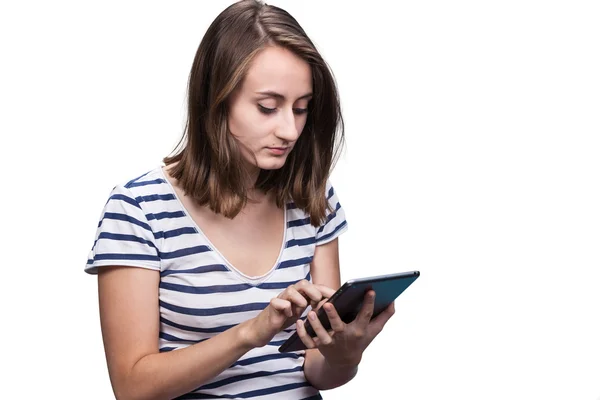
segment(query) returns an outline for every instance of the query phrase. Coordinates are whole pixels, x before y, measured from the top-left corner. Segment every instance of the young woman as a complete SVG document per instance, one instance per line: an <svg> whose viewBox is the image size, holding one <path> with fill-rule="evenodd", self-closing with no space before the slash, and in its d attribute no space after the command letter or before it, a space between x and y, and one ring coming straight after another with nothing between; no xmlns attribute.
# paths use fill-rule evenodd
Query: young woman
<svg viewBox="0 0 600 400"><path fill-rule="evenodd" d="M187 126L179 147L161 166L114 188L103 212L85 271L98 275L100 315L108 369L117 399L226 398L320 399L319 390L340 386L354 377L363 352L394 312L393 305L372 321L374 292L367 293L360 315L350 324L343 323L330 303L325 308L333 329L328 333L314 317L314 312L340 285L338 237L347 227L344 213L328 177L344 134L337 89L329 68L295 19L283 10L252 0L232 4L215 19L201 41L189 77ZM296 329L308 349L304 352L278 353L278 348ZM303 321L307 316L319 336L307 336Z"/></svg>

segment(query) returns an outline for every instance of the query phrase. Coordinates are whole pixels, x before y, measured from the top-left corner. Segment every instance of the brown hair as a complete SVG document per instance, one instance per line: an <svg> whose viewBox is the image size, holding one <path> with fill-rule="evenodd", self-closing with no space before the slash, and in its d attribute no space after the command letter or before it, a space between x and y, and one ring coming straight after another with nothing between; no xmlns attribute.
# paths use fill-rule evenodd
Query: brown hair
<svg viewBox="0 0 600 400"><path fill-rule="evenodd" d="M331 210L326 198L326 181L343 145L344 131L338 92L332 72L298 22L285 10L254 0L242 0L228 7L210 25L197 50L188 81L188 114L184 133L174 155L163 158L166 165L177 163L170 172L185 192L201 205L207 205L215 212L230 218L235 217L248 201L246 189L242 183L246 177L239 145L229 131L227 121L227 104L232 93L240 87L254 57L268 45L284 47L306 61L311 66L313 83L313 97L309 104L306 124L284 166L276 170L261 170L255 187L266 192L274 190L278 207L291 200L309 215L312 225L317 226L324 221L327 210Z"/></svg>

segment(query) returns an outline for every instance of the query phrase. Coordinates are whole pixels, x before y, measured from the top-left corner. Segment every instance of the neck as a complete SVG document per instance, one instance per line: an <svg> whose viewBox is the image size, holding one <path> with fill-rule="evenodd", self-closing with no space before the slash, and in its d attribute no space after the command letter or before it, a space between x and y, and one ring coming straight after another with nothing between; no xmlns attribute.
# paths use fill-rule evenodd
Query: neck
<svg viewBox="0 0 600 400"><path fill-rule="evenodd" d="M265 194L260 190L256 188L256 185L261 169L253 165L252 166L248 166L247 171L248 172L247 176L247 180L245 185L246 187L249 200L253 202L260 202L265 199Z"/></svg>

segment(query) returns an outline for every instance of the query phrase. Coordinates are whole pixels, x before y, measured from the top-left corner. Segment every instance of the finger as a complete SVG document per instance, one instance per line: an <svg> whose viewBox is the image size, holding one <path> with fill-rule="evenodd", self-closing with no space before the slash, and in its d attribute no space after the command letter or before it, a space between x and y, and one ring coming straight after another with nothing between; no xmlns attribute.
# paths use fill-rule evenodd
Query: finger
<svg viewBox="0 0 600 400"><path fill-rule="evenodd" d="M314 341L307 332L303 321L299 319L296 323L297 333L301 340L308 349L311 349L316 347L316 345Z"/></svg>
<svg viewBox="0 0 600 400"><path fill-rule="evenodd" d="M294 288L303 294L306 299L310 300L312 309L316 307L319 301L323 300L323 295L320 289L315 285L305 280L303 280L294 285Z"/></svg>
<svg viewBox="0 0 600 400"><path fill-rule="evenodd" d="M373 290L369 290L364 297L363 304L355 321L359 324L366 327L369 323L373 314L374 310L375 297L375 293Z"/></svg>
<svg viewBox="0 0 600 400"><path fill-rule="evenodd" d="M324 285L315 285L321 292L324 297L323 298L313 309L317 310L323 306L323 304L327 302L333 295L336 291Z"/></svg>
<svg viewBox="0 0 600 400"><path fill-rule="evenodd" d="M327 286L318 284L313 285L322 293L323 297L329 298L337 291Z"/></svg>
<svg viewBox="0 0 600 400"><path fill-rule="evenodd" d="M331 344L333 340L331 336L327 330L323 326L317 317L316 312L312 311L308 313L308 318L313 329L316 334L319 341L321 345L327 345Z"/></svg>
<svg viewBox="0 0 600 400"><path fill-rule="evenodd" d="M345 330L346 324L342 321L333 304L329 303L323 306L324 309L330 322L331 328L334 330L332 331L341 333Z"/></svg>
<svg viewBox="0 0 600 400"><path fill-rule="evenodd" d="M285 315L289 318L290 317L292 317L293 313L291 308L291 304L289 301L282 299L276 297L276 298L271 299L270 304L275 310Z"/></svg>
<svg viewBox="0 0 600 400"><path fill-rule="evenodd" d="M290 286L277 297L279 297L288 300L294 304L294 306L300 309L298 313L299 314L308 306L308 302L306 298L292 286Z"/></svg>
<svg viewBox="0 0 600 400"><path fill-rule="evenodd" d="M316 310L320 308L324 303L328 301L331 296L336 292L335 290L325 285L313 284L313 287L319 291L321 298L316 304L311 304L312 308Z"/></svg>
<svg viewBox="0 0 600 400"><path fill-rule="evenodd" d="M329 298L323 298L313 309L317 310L323 306L323 304L324 304L329 301Z"/></svg>

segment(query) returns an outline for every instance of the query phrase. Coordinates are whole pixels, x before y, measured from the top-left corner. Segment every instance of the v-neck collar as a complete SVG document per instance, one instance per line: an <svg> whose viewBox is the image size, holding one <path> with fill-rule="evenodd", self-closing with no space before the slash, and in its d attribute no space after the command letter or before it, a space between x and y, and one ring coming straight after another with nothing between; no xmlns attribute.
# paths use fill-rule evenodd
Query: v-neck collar
<svg viewBox="0 0 600 400"><path fill-rule="evenodd" d="M283 237L279 254L274 264L268 272L262 275L253 277L245 274L239 270L231 263L225 257L210 240L193 218L191 216L187 209L184 205L174 187L168 178L162 166L159 166L159 172L169 186L170 189L186 217L203 240L211 249L227 268L237 275L241 280L253 286L257 286L264 282L270 277L280 264L286 246L288 234L288 215L287 202L284 202L284 214Z"/></svg>

